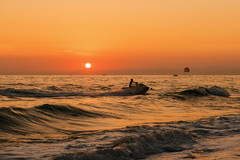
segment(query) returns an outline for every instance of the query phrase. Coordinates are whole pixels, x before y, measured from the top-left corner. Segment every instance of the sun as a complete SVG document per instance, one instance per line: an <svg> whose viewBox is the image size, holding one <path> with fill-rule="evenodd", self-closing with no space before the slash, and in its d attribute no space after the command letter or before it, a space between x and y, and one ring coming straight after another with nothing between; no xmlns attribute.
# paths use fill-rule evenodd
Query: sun
<svg viewBox="0 0 240 160"><path fill-rule="evenodd" d="M91 63L86 63L85 66L85 68L89 69L90 67L91 69Z"/></svg>

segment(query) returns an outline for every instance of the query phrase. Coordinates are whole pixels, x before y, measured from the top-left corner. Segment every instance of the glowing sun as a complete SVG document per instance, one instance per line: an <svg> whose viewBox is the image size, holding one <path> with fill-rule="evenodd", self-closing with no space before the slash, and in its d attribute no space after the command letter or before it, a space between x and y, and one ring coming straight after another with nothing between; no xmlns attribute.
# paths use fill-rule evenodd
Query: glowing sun
<svg viewBox="0 0 240 160"><path fill-rule="evenodd" d="M85 66L85 68L89 69L90 67L91 69L91 63L86 63Z"/></svg>

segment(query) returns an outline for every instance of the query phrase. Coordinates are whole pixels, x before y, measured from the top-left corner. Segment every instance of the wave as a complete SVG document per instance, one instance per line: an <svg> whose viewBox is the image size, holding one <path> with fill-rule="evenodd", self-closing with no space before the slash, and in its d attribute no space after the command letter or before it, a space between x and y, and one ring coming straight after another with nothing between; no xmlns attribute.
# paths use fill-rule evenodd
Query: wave
<svg viewBox="0 0 240 160"><path fill-rule="evenodd" d="M62 89L58 87L54 86L48 86L46 89L48 90L32 89L16 89L14 88L0 89L0 95L5 96L12 98L17 97L32 97L36 98L47 97L61 97L80 96L89 96L93 97L106 96L129 96L143 94L145 93L145 91L139 90L119 89L111 90L106 92L100 93L97 92L93 93L74 92L72 91L62 91ZM105 91L110 89L108 88L101 87L101 91Z"/></svg>
<svg viewBox="0 0 240 160"><path fill-rule="evenodd" d="M240 134L240 115L225 115L227 116L214 117L206 118L191 122L184 121L174 122L162 123L152 126L145 125L141 126L135 126L109 131L113 136L113 132L117 133L122 132L124 136L109 143L96 146L96 149L77 152L71 153L64 153L60 155L54 157L54 160L66 160L70 159L87 160L91 160L93 159L98 160L109 159L114 160L137 159L143 159L150 155L155 154L166 152L177 152L186 150L193 149L194 145L203 139L208 139L212 137L214 138L229 135ZM83 148L80 146L73 146L76 148ZM104 135L107 135L106 131L104 131ZM100 133L95 134L100 136ZM105 136L105 142L107 136Z"/></svg>
<svg viewBox="0 0 240 160"><path fill-rule="evenodd" d="M125 137L115 141L103 148L96 151L89 152L85 152L69 154L64 154L53 159L56 160L66 160L70 159L87 160L99 160L108 159L115 160L138 159L142 159L147 157L147 155L155 154L164 152L168 152L181 151L187 148L180 145L185 144L190 144L196 143L190 135L185 133L177 130L173 130L171 131L166 131L159 133L154 133L144 134L137 136L131 136Z"/></svg>
<svg viewBox="0 0 240 160"><path fill-rule="evenodd" d="M8 89L4 89L0 90L0 95L4 96L13 97L56 97L73 96L83 96L84 94L80 92L61 92L45 91L38 89L22 89L6 88ZM56 88L50 87L49 91L50 90L57 90Z"/></svg>
<svg viewBox="0 0 240 160"><path fill-rule="evenodd" d="M225 89L217 86L214 86L209 88L201 87L200 87L196 89L192 89L179 92L176 92L181 95L194 96L204 96L213 95L218 96L229 97L230 95Z"/></svg>
<svg viewBox="0 0 240 160"><path fill-rule="evenodd" d="M9 83L7 84L2 84L5 85L27 85L23 83Z"/></svg>
<svg viewBox="0 0 240 160"><path fill-rule="evenodd" d="M3 84L1 85L10 86L36 86L36 84L22 83L6 83L8 84Z"/></svg>
<svg viewBox="0 0 240 160"><path fill-rule="evenodd" d="M57 105L43 104L45 105L42 105L34 107L34 109L37 109L39 113L41 110L41 113L46 114L50 113L55 114L64 114L66 116L79 116L92 117L103 116L103 115L96 113L88 111L75 107L71 106Z"/></svg>
<svg viewBox="0 0 240 160"><path fill-rule="evenodd" d="M34 128L44 127L49 128L51 124L52 121L54 127L54 122L56 122L60 120L66 120L80 118L105 117L109 117L106 115L92 112L81 109L76 107L64 105L55 105L45 104L43 105L38 106L31 108L27 108L27 109L15 107L8 107L0 108L0 131L3 132L21 134L29 133L34 132Z"/></svg>

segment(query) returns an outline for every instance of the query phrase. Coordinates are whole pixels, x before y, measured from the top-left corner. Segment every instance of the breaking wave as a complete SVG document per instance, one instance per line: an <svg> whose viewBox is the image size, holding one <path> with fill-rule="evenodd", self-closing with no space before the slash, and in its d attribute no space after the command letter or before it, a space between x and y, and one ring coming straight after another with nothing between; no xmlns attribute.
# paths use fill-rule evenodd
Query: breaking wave
<svg viewBox="0 0 240 160"><path fill-rule="evenodd" d="M206 118L191 122L184 121L164 123L152 126L145 125L141 126L137 126L127 127L123 129L119 130L115 130L109 131L113 135L114 132L122 132L126 135L109 143L96 146L96 149L70 153L64 153L55 157L54 160L67 160L71 159L84 160L100 160L109 159L114 160L137 159L143 159L150 155L157 154L165 152L177 152L192 149L194 144L203 139L207 138L238 134L240 133L240 115L224 115L226 116L214 117ZM79 146L73 146L76 148L82 148ZM107 135L106 130L103 134ZM100 135L101 133L96 134Z"/></svg>
<svg viewBox="0 0 240 160"><path fill-rule="evenodd" d="M180 131L174 130L170 130L157 133L152 133L142 134L138 136L130 136L124 137L113 142L102 148L95 151L89 152L85 152L69 154L65 154L57 157L53 160L66 160L70 159L85 160L102 160L109 159L114 160L137 159L141 159L145 158L149 155L165 152L172 152L185 150L188 147L195 142L191 136L191 135ZM187 147L187 143L189 146ZM185 147L183 145L184 143Z"/></svg>
<svg viewBox="0 0 240 160"><path fill-rule="evenodd" d="M192 89L179 92L177 92L181 95L194 96L204 96L213 95L218 96L229 97L230 95L225 89L217 86L214 86L209 88L201 87L200 87L196 89Z"/></svg>

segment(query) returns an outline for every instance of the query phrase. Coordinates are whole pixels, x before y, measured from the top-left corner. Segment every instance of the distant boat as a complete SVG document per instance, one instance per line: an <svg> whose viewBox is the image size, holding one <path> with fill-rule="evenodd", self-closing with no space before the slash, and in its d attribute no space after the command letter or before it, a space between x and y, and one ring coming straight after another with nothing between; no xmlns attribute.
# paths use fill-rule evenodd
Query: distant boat
<svg viewBox="0 0 240 160"><path fill-rule="evenodd" d="M172 76L176 77L179 75L175 74Z"/></svg>

